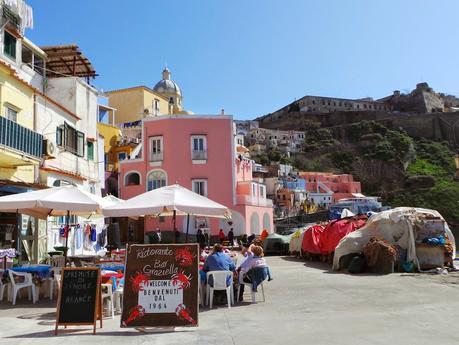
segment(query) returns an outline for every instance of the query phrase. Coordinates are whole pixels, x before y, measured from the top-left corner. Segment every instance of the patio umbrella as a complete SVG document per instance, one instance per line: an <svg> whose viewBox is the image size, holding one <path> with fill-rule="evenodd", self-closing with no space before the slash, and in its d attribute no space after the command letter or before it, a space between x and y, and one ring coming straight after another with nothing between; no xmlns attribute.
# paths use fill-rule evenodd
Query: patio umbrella
<svg viewBox="0 0 459 345"><path fill-rule="evenodd" d="M176 215L187 215L187 235L188 237L189 215L223 218L230 218L231 214L227 207L189 190L177 184L174 185L167 186L149 191L132 198L122 203L112 206L103 208L103 215L110 217L129 217L151 215L160 216L173 216L174 231L176 231Z"/></svg>
<svg viewBox="0 0 459 345"><path fill-rule="evenodd" d="M87 215L93 212L100 212L102 205L97 201L98 199L90 193L85 192L72 185L57 187L0 197L0 212L14 212L29 215L38 218L45 219L49 216L67 216L67 225L69 225L70 214L77 215ZM68 244L68 235L66 241L66 248ZM65 251L65 260L67 255L67 251Z"/></svg>
<svg viewBox="0 0 459 345"><path fill-rule="evenodd" d="M97 200L97 197L87 192L82 191L72 184L67 186L56 187L45 189L24 193L16 194L0 197L0 212L18 212L22 214L26 214L38 218L45 219L49 216L61 216L68 215L69 212L75 215L87 215L93 212L100 212L101 206Z"/></svg>

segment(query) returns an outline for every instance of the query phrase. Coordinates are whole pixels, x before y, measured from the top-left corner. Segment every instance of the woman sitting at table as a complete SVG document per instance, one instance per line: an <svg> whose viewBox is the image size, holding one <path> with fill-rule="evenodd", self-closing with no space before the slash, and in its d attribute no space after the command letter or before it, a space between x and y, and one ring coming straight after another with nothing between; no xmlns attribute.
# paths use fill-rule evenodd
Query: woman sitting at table
<svg viewBox="0 0 459 345"><path fill-rule="evenodd" d="M223 252L223 246L218 243L214 245L211 255L208 256L206 260L203 268L204 272L215 271L235 271L235 266L233 262L229 256Z"/></svg>
<svg viewBox="0 0 459 345"><path fill-rule="evenodd" d="M261 283L267 278L270 280L272 279L270 273L269 268L264 257L263 247L255 245L250 245L249 252L237 270L240 276L242 274L242 281L246 283L251 283L253 291L256 291L257 286ZM239 298L239 302L243 300L244 284L241 282Z"/></svg>

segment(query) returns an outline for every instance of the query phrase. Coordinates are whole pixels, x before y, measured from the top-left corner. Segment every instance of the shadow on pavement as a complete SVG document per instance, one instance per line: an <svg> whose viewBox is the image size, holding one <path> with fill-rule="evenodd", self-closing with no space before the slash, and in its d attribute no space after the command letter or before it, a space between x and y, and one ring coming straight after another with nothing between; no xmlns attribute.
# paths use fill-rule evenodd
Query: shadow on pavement
<svg viewBox="0 0 459 345"><path fill-rule="evenodd" d="M103 329L97 328L95 335L92 334L92 328L66 329L60 327L57 337L54 333L54 329L40 332L36 332L7 337L4 337L4 339L23 339L46 338L52 338L66 336L82 335L100 336L144 336L150 334L156 334L179 333L184 333L193 331L194 329L179 330L169 329L133 329L129 331L125 331L120 329L120 331L112 331L104 332Z"/></svg>

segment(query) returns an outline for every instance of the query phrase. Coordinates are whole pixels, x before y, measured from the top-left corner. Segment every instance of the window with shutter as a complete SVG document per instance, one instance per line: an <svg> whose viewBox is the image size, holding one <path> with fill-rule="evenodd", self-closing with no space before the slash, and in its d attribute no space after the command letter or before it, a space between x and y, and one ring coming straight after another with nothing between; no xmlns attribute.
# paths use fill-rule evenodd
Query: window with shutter
<svg viewBox="0 0 459 345"><path fill-rule="evenodd" d="M87 141L87 159L90 160L94 160L94 146L93 142Z"/></svg>

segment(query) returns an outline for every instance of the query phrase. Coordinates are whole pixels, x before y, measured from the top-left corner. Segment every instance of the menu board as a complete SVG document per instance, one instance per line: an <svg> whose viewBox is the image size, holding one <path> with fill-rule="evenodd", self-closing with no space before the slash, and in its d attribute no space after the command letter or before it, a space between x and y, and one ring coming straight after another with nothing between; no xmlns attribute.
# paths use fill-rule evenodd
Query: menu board
<svg viewBox="0 0 459 345"><path fill-rule="evenodd" d="M121 327L156 327L179 326L198 326L198 293L199 275L198 271L199 249L198 244L162 244L140 245L135 244L128 247L126 255L125 282L123 296L123 309L121 319Z"/></svg>
<svg viewBox="0 0 459 345"><path fill-rule="evenodd" d="M96 321L99 317L102 325L101 301L100 290L100 269L93 267L80 267L76 268L63 268L57 308L57 316L55 334L57 334L58 325L94 325L94 332L95 334Z"/></svg>

